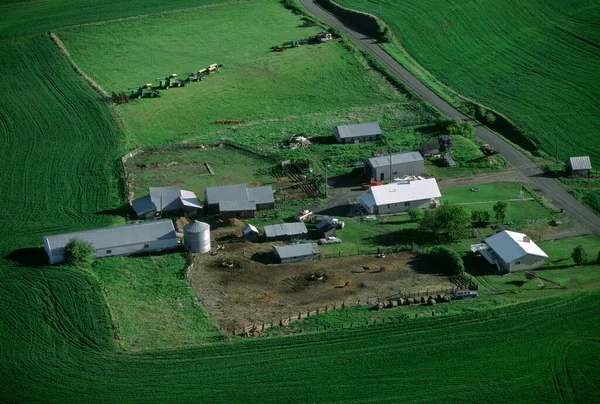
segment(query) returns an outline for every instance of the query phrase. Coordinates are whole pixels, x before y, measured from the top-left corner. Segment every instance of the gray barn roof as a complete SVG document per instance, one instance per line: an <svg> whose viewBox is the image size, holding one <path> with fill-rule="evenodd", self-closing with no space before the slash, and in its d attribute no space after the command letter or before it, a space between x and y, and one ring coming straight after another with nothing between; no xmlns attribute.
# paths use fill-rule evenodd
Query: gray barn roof
<svg viewBox="0 0 600 404"><path fill-rule="evenodd" d="M135 199L131 202L133 210L136 212L137 216L141 216L153 211L156 210L156 207L152 201L150 196L151 195L147 194L139 198Z"/></svg>
<svg viewBox="0 0 600 404"><path fill-rule="evenodd" d="M248 196L249 200L254 202L257 204L270 203L274 203L273 190L271 186L263 186L259 187L247 188Z"/></svg>
<svg viewBox="0 0 600 404"><path fill-rule="evenodd" d="M271 186L264 186L252 188L247 188L245 184L232 184L223 186L209 187L205 189L206 202L208 205L219 204L219 202L222 207L223 201L234 202L254 202L255 204L272 203L274 202L273 191ZM247 210L246 208L241 210Z"/></svg>
<svg viewBox="0 0 600 404"><path fill-rule="evenodd" d="M590 170L592 169L591 162L589 156L581 156L577 157L573 157L569 158L567 163L571 168L573 170Z"/></svg>
<svg viewBox="0 0 600 404"><path fill-rule="evenodd" d="M390 155L386 155L382 156L374 157L367 159L368 163L371 167L375 167L386 166L404 163L408 163L418 161L423 161L423 158L420 152L416 151L407 151L409 152L394 153ZM391 158L391 164L390 161L390 156Z"/></svg>
<svg viewBox="0 0 600 404"><path fill-rule="evenodd" d="M149 193L151 200L154 204L158 211L170 211L177 210L182 208L182 204L180 200L181 194L181 189L179 185L171 185L173 186L159 187L149 187Z"/></svg>
<svg viewBox="0 0 600 404"><path fill-rule="evenodd" d="M121 226L96 229L92 230L47 236L43 237L52 252L52 255L62 255L64 248L69 241L75 238L91 243L96 250L113 248L123 246L148 243L156 240L173 239L177 238L172 221L168 220L161 220L137 224L129 224Z"/></svg>
<svg viewBox="0 0 600 404"><path fill-rule="evenodd" d="M371 122L367 123L347 125L343 125L337 126L338 135L340 139L349 138L377 135L381 135L381 128L377 122Z"/></svg>
<svg viewBox="0 0 600 404"><path fill-rule="evenodd" d="M248 211L252 211L256 210L256 204L253 202L245 200L227 200L219 202L219 212L231 212Z"/></svg>
<svg viewBox="0 0 600 404"><path fill-rule="evenodd" d="M301 243L299 244L295 244L283 246L274 246L273 249L278 256L282 259L289 258L307 256L312 256L320 253L320 249L312 243Z"/></svg>
<svg viewBox="0 0 600 404"><path fill-rule="evenodd" d="M307 234L308 232L306 225L301 222L296 223L286 223L264 226L264 232L266 237L268 238L284 236L291 236L296 235Z"/></svg>

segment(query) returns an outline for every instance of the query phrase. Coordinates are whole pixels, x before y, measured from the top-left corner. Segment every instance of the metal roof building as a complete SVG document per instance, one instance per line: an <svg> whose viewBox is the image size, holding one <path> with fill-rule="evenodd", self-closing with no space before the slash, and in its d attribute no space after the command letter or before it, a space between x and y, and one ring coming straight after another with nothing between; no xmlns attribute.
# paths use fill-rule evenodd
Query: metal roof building
<svg viewBox="0 0 600 404"><path fill-rule="evenodd" d="M321 253L319 247L311 243L301 243L299 244L295 244L283 246L273 246L272 251L273 255L277 258L279 262L283 263L303 261L317 259L320 257Z"/></svg>
<svg viewBox="0 0 600 404"><path fill-rule="evenodd" d="M371 170L371 178L377 181L391 180L398 177L402 177L407 175L414 176L418 176L424 174L425 170L424 165L424 160L420 152L416 151L409 151L407 152L395 153L366 159L367 164Z"/></svg>
<svg viewBox="0 0 600 404"><path fill-rule="evenodd" d="M381 128L377 122L366 123L347 125L343 125L337 126L334 130L334 135L340 143L357 143L361 141L376 140L381 139Z"/></svg>
<svg viewBox="0 0 600 404"><path fill-rule="evenodd" d="M218 213L222 216L228 217L232 216L253 217L256 210L265 209L274 207L274 201L273 190L271 186L264 186L251 188L247 188L245 184L232 184L223 186L209 187L205 189L205 198L209 212L214 213Z"/></svg>
<svg viewBox="0 0 600 404"><path fill-rule="evenodd" d="M496 266L500 272L504 271L509 272L519 271L532 269L543 265L544 259L549 256L534 242L526 234L505 230L485 239L483 244L476 244L471 246L472 252L479 252L487 261Z"/></svg>
<svg viewBox="0 0 600 404"><path fill-rule="evenodd" d="M308 230L305 224L301 222L295 222L293 223L284 223L265 226L264 227L265 238L273 240L274 239L305 238L307 237Z"/></svg>
<svg viewBox="0 0 600 404"><path fill-rule="evenodd" d="M96 257L129 255L138 253L153 252L176 248L178 244L174 227L172 221L168 220L155 221L137 224L129 224L121 226L47 236L43 237L44 248L52 265L64 262L64 248L73 239L79 239L91 243L95 249Z"/></svg>
<svg viewBox="0 0 600 404"><path fill-rule="evenodd" d="M589 156L580 156L578 157L571 157L566 161L566 165L567 169L571 174L576 175L589 175L592 168L591 161Z"/></svg>
<svg viewBox="0 0 600 404"><path fill-rule="evenodd" d="M138 217L149 217L159 212L169 213L170 212L181 212L189 214L195 213L197 209L201 209L202 207L194 192L190 191L182 190L179 185L174 185L165 187L149 187L149 193L139 198L135 199L131 202L132 207Z"/></svg>
<svg viewBox="0 0 600 404"><path fill-rule="evenodd" d="M379 186L373 186L365 193L358 198L364 209L370 214L386 214L404 212L414 208L418 208L429 203L432 198L440 198L441 194L438 186L436 180L432 179L424 179L415 181L405 180Z"/></svg>

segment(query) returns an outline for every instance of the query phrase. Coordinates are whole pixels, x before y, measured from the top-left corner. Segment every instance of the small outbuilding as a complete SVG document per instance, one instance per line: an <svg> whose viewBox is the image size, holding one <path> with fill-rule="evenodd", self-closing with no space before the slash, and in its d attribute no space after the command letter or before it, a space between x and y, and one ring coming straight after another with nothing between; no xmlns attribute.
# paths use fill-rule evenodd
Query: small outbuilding
<svg viewBox="0 0 600 404"><path fill-rule="evenodd" d="M476 253L480 253L489 263L496 266L499 272L513 272L531 270L544 265L544 259L549 256L534 242L525 234L506 230L498 233L485 239L484 243L471 245L471 250Z"/></svg>
<svg viewBox="0 0 600 404"><path fill-rule="evenodd" d="M303 222L296 222L292 223L284 223L264 226L264 233L267 240L280 240L301 239L305 239L308 234L308 230L306 226Z"/></svg>
<svg viewBox="0 0 600 404"><path fill-rule="evenodd" d="M366 164L370 173L370 177L377 181L393 180L395 178L407 176L419 176L425 174L424 160L420 152L416 151L409 151L407 152L395 153L381 156L373 157L366 159Z"/></svg>
<svg viewBox="0 0 600 404"><path fill-rule="evenodd" d="M565 164L566 164L567 172L574 176L589 176L591 172L592 168L591 161L589 156L581 156L577 157L571 157L567 160Z"/></svg>
<svg viewBox="0 0 600 404"><path fill-rule="evenodd" d="M149 187L149 193L141 197L131 201L131 205L138 218L150 218L158 214L176 214L191 215L196 213L202 207L194 192L190 191L182 190L179 185L173 185L165 187Z"/></svg>
<svg viewBox="0 0 600 404"><path fill-rule="evenodd" d="M43 237L44 248L49 258L50 264L59 264L64 262L65 247L71 240L76 239L88 242L94 247L96 258L115 256L120 256L163 251L176 248L178 244L175 229L171 220L158 220L139 224L133 224L69 233L47 236Z"/></svg>
<svg viewBox="0 0 600 404"><path fill-rule="evenodd" d="M347 125L343 125L337 126L334 130L334 135L339 143L358 143L362 141L367 141L380 140L382 135L381 128L377 122L366 123Z"/></svg>
<svg viewBox="0 0 600 404"><path fill-rule="evenodd" d="M321 252L318 246L312 243L299 243L301 244L296 244L281 246L272 246L272 254L277 261L281 263L287 263L320 259Z"/></svg>
<svg viewBox="0 0 600 404"><path fill-rule="evenodd" d="M246 224L242 229L242 235L244 239L245 240L251 242L256 242L258 241L259 233L258 229L253 225L251 224Z"/></svg>

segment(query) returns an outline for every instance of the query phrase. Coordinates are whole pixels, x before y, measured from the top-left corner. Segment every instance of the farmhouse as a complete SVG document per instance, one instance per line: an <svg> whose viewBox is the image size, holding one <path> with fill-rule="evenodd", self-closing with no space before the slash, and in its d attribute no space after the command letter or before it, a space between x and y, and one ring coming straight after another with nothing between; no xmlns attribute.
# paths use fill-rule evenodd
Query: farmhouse
<svg viewBox="0 0 600 404"><path fill-rule="evenodd" d="M378 140L381 139L381 128L377 122L366 123L349 125L343 125L337 126L334 130L334 135L339 143L358 143L362 141Z"/></svg>
<svg viewBox="0 0 600 404"><path fill-rule="evenodd" d="M476 253L480 253L489 263L496 266L499 272L513 272L533 269L544 265L544 258L548 257L546 253L529 238L526 234L505 230L485 239L484 243L472 245L471 250Z"/></svg>
<svg viewBox="0 0 600 404"><path fill-rule="evenodd" d="M319 247L311 243L300 243L302 244L297 244L282 246L273 246L272 251L273 256L281 263L286 263L318 259L321 254Z"/></svg>
<svg viewBox="0 0 600 404"><path fill-rule="evenodd" d="M308 234L307 228L305 224L301 222L297 222L293 223L284 223L264 226L264 233L267 240L285 240L292 239L306 238Z"/></svg>
<svg viewBox="0 0 600 404"><path fill-rule="evenodd" d="M442 197L436 181L436 179L431 179L423 179L414 181L408 180L397 181L386 185L373 186L365 193L359 197L360 204L368 214L387 214L405 212L413 208L419 208L429 206L432 199Z"/></svg>
<svg viewBox="0 0 600 404"><path fill-rule="evenodd" d="M61 234L43 237L44 248L49 258L50 264L58 264L64 262L64 254L65 246L73 239L79 239L91 243L95 249L96 258L114 256L130 255L140 253L159 252L163 250L177 248L178 242L172 221L168 220L155 221L137 224L131 224L115 227L104 228L85 231Z"/></svg>
<svg viewBox="0 0 600 404"><path fill-rule="evenodd" d="M566 162L566 166L567 170L571 175L576 176L589 176L592 168L591 163L589 156L581 156L579 157L570 157Z"/></svg>
<svg viewBox="0 0 600 404"><path fill-rule="evenodd" d="M194 192L182 190L179 185L173 185L165 187L149 187L149 193L141 197L131 201L131 205L138 218L149 218L154 216L158 213L166 213L190 215L195 213L202 207Z"/></svg>
<svg viewBox="0 0 600 404"><path fill-rule="evenodd" d="M373 157L366 159L366 164L370 170L371 178L377 181L391 180L398 177L402 177L407 175L414 176L418 176L424 174L424 160L421 154L417 151L408 151L410 152L395 153L383 156Z"/></svg>
<svg viewBox="0 0 600 404"><path fill-rule="evenodd" d="M205 197L207 208L209 213L218 213L221 218L232 217L254 217L256 210L274 208L274 200L273 191L271 186L264 186L251 188L247 188L245 184L232 184L223 186L209 187L205 189Z"/></svg>

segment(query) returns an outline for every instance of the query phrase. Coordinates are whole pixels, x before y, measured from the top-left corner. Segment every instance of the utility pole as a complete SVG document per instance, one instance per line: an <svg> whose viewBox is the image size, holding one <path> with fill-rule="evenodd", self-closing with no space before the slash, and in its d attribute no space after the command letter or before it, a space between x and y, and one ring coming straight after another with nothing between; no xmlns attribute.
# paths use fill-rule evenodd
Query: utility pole
<svg viewBox="0 0 600 404"><path fill-rule="evenodd" d="M327 169L330 165L327 164L325 167L325 194L326 200L328 197L328 182Z"/></svg>

